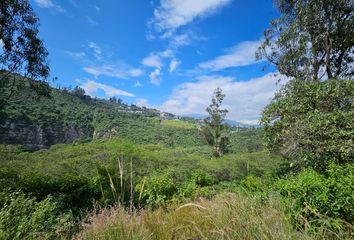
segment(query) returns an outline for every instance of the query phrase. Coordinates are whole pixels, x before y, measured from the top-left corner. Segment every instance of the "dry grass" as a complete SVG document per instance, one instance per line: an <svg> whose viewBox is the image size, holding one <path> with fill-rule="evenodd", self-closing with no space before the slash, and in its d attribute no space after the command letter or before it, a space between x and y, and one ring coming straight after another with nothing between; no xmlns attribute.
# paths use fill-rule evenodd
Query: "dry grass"
<svg viewBox="0 0 354 240"><path fill-rule="evenodd" d="M241 194L226 194L217 196L214 200L201 200L195 203L187 204L180 206L174 206L167 209L159 209L152 211L144 211L130 215L121 208L102 209L99 214L93 215L90 220L90 224L85 226L82 232L78 235L77 239L150 239L157 240L180 239L198 240L207 239L311 239L306 234L294 231L282 212L278 202L276 199L264 202L258 197L245 195Z"/></svg>

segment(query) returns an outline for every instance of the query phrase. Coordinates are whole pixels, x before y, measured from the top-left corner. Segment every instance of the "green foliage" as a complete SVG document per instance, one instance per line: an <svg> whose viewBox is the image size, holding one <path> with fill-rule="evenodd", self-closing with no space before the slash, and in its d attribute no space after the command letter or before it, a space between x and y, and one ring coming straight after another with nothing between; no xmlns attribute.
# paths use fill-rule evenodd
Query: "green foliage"
<svg viewBox="0 0 354 240"><path fill-rule="evenodd" d="M215 181L214 177L207 173L207 172L200 170L198 170L193 172L189 179L188 179L182 184L178 190L177 197L179 199L191 199L193 200L200 197L209 198L210 198L215 195L215 192L212 186L214 185Z"/></svg>
<svg viewBox="0 0 354 240"><path fill-rule="evenodd" d="M210 198L216 194L215 185L222 180L235 181L236 185L249 173L261 176L274 170L281 159L263 152L229 154L219 158L213 158L207 146L186 148L168 148L161 145L136 145L124 140L113 139L111 140L99 140L69 144L55 145L49 149L33 152L26 152L17 147L0 145L0 154L2 158L0 162L0 189L7 189L11 192L21 191L34 197L39 201L44 200L49 194L56 203L57 208L61 211L71 211L74 216L82 219L86 213L92 209L94 203L99 206L104 206L117 204L127 207L130 203L130 184L131 176L130 162L132 159L132 175L134 208L138 209L145 206L153 208L160 206L167 207L170 203L188 201L201 197ZM7 194L0 194L0 204L4 203ZM217 191L222 191L225 187L219 187ZM123 169L122 174L119 169Z"/></svg>
<svg viewBox="0 0 354 240"><path fill-rule="evenodd" d="M151 109L141 108L131 106L121 103L100 99L94 99L85 95L82 89L76 87L72 92L65 89L52 89L51 98L43 98L37 99L36 96L30 88L24 87L15 95L10 100L5 107L0 109L0 123L8 122L28 125L35 124L45 129L48 125L57 134L45 140L48 146L60 142L56 137L64 135L66 131L76 131L82 134L82 138L97 139L124 138L138 144L162 144L171 147L186 146L200 146L204 145L203 138L197 127L190 122L179 120L165 120L161 121L158 117L159 113ZM0 139L0 142L7 143L4 139ZM27 80L21 79L25 84ZM0 129L1 132L6 130ZM134 108L136 112L132 112Z"/></svg>
<svg viewBox="0 0 354 240"><path fill-rule="evenodd" d="M256 177L252 175L250 175L245 178L245 179L241 181L241 185L247 189L248 190L253 192L262 191L266 189L267 187L264 181L265 180L259 177Z"/></svg>
<svg viewBox="0 0 354 240"><path fill-rule="evenodd" d="M287 210L296 226L300 228L304 228L315 231L321 231L325 229L338 233L345 230L349 230L353 228L354 216L354 183L354 165L348 164L342 166L331 164L328 168L325 176L309 169L305 170L298 175L290 176L286 179L279 180L276 184L276 187L284 197L286 201Z"/></svg>
<svg viewBox="0 0 354 240"><path fill-rule="evenodd" d="M298 81L295 80L290 82L278 92L272 102L267 106L263 112L261 121L265 127L266 142L271 149L277 151L290 158L297 168L311 166L318 170L323 171L330 160L340 164L349 163L353 163L354 155L354 144L353 140L354 124L354 107L353 103L354 93L354 80L330 80L318 83Z"/></svg>
<svg viewBox="0 0 354 240"><path fill-rule="evenodd" d="M150 207L154 207L163 205L170 201L177 192L177 188L174 182L170 173L166 173L161 175L152 176L148 178L144 178L141 183L136 186L136 191L140 193L139 201L145 202Z"/></svg>
<svg viewBox="0 0 354 240"><path fill-rule="evenodd" d="M204 125L202 127L202 132L206 141L208 145L213 147L213 153L215 157L219 157L223 155L228 152L230 142L225 130L227 130L227 126L223 122L228 111L228 110L224 109L220 109L222 104L222 102L225 96L220 88L216 88L214 92L212 99L212 103L208 106L206 110L209 115L204 121Z"/></svg>
<svg viewBox="0 0 354 240"><path fill-rule="evenodd" d="M0 108L4 107L17 88L21 88L24 84L20 81L16 81L17 74L21 74L33 80L27 82L30 88L35 90L36 93L41 96L48 96L50 92L49 84L45 81L49 75L49 67L47 61L48 53L38 35L38 30L39 20L27 0L4 0L0 2L0 38L3 45L1 50L0 61ZM11 79L11 83L5 82L5 79Z"/></svg>
<svg viewBox="0 0 354 240"><path fill-rule="evenodd" d="M270 23L270 28L264 32L264 41L258 52L258 58L266 58L270 63L275 64L281 74L291 77L303 80L316 81L320 79L333 78L351 79L354 73L352 65L353 57L354 35L353 24L354 26L353 3L351 0L338 0L334 1L312 0L274 0L275 4L280 12L280 17Z"/></svg>
<svg viewBox="0 0 354 240"><path fill-rule="evenodd" d="M69 213L60 213L57 205L51 197L47 197L41 201L38 201L34 198L28 197L22 193L13 193L8 195L4 204L0 211L0 239L15 239L59 239L70 239L74 225L73 216Z"/></svg>

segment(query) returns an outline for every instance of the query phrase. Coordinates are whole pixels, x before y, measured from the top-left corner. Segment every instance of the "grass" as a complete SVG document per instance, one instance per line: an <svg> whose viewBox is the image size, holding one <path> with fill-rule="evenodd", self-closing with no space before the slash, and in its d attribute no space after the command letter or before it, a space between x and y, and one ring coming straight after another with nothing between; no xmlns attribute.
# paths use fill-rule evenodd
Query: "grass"
<svg viewBox="0 0 354 240"><path fill-rule="evenodd" d="M194 203L187 204L180 206L176 205L170 206L166 209L161 208L156 210L146 210L132 214L128 214L125 210L120 207L107 208L100 210L98 214L92 215L89 219L89 224L85 225L76 239L95 239L102 240L109 239L113 240L117 239L148 239L155 240L178 239L311 239L311 237L302 232L293 230L290 223L284 214L277 198L273 197L266 201L259 196L252 196L242 192L217 195L213 200L200 200Z"/></svg>
<svg viewBox="0 0 354 240"><path fill-rule="evenodd" d="M196 127L193 124L193 123L187 121L177 120L162 120L161 123L161 125L174 127L179 128L188 129L192 129Z"/></svg>

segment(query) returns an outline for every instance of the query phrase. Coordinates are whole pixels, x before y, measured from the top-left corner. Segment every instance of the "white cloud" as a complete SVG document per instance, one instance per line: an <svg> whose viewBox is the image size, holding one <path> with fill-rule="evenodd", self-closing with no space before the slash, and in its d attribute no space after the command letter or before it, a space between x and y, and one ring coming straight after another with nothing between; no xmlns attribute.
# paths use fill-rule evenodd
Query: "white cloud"
<svg viewBox="0 0 354 240"><path fill-rule="evenodd" d="M159 55L163 58L169 58L174 56L174 52L170 49L167 49L167 50L159 52Z"/></svg>
<svg viewBox="0 0 354 240"><path fill-rule="evenodd" d="M181 46L189 45L191 41L191 37L190 34L186 33L182 34L174 36L173 37L170 43L170 46L175 49L179 48Z"/></svg>
<svg viewBox="0 0 354 240"><path fill-rule="evenodd" d="M78 60L82 64L83 68L82 69L86 72L92 75L96 78L100 76L105 76L117 78L122 79L127 79L137 77L142 75L143 71L139 68L135 68L119 60L112 60L111 56L107 56L100 46L93 42L89 42L85 50L91 50L86 52L78 52L66 51L64 52L74 59Z"/></svg>
<svg viewBox="0 0 354 240"><path fill-rule="evenodd" d="M169 72L174 72L180 64L181 62L175 59L172 59L169 66Z"/></svg>
<svg viewBox="0 0 354 240"><path fill-rule="evenodd" d="M136 101L136 105L140 107L149 107L148 100L143 98L138 98Z"/></svg>
<svg viewBox="0 0 354 240"><path fill-rule="evenodd" d="M134 87L139 88L144 86L142 85L144 84L140 83L140 81L136 81L134 85Z"/></svg>
<svg viewBox="0 0 354 240"><path fill-rule="evenodd" d="M154 67L160 69L161 69L162 65L161 59L158 55L154 54L150 54L150 55L142 60L142 64L149 67Z"/></svg>
<svg viewBox="0 0 354 240"><path fill-rule="evenodd" d="M265 106L273 96L277 88L276 82L281 76L275 76L274 73L269 73L261 77L250 79L246 81L235 81L235 79L231 77L216 76L202 76L198 78L196 82L185 82L176 87L169 99L159 107L164 111L171 112L177 114L189 114L191 113L206 114L205 108L210 104L213 91L218 87L220 87L226 95L223 106L224 107L229 110L228 118L234 119L243 123L257 123L261 112Z"/></svg>
<svg viewBox="0 0 354 240"><path fill-rule="evenodd" d="M79 60L81 60L86 57L86 53L84 52L77 52L65 51L66 53L67 54L74 59Z"/></svg>
<svg viewBox="0 0 354 240"><path fill-rule="evenodd" d="M64 9L59 5L55 3L51 0L34 0L39 7L44 8L51 8L59 12L65 12L65 9Z"/></svg>
<svg viewBox="0 0 354 240"><path fill-rule="evenodd" d="M35 1L39 7L45 8L49 8L54 7L54 3L50 0L35 0Z"/></svg>
<svg viewBox="0 0 354 240"><path fill-rule="evenodd" d="M105 65L93 67L84 67L83 70L88 73L92 75L96 78L102 75L103 76L113 77L123 79L127 79L133 77L137 77L143 74L141 69L132 68L127 65L123 64L118 64L116 65Z"/></svg>
<svg viewBox="0 0 354 240"><path fill-rule="evenodd" d="M87 94L92 95L98 90L103 90L108 97L117 96L121 96L134 97L135 95L131 93L125 91L112 87L111 86L96 82L92 80L86 80L88 81L80 86L80 87L84 89Z"/></svg>
<svg viewBox="0 0 354 240"><path fill-rule="evenodd" d="M161 81L161 79L159 77L160 73L161 75L161 70L158 68L157 68L152 72L151 72L149 76L150 80L150 82L154 85L160 85Z"/></svg>
<svg viewBox="0 0 354 240"><path fill-rule="evenodd" d="M154 85L160 85L161 81L162 80L158 77L161 73L161 69L163 65L162 61L161 60L161 54L159 53L156 54L152 53L150 55L142 60L142 64L149 67L155 67L155 70L150 73L149 76L150 82ZM169 55L168 50L160 53L164 54L164 56L168 57Z"/></svg>
<svg viewBox="0 0 354 240"><path fill-rule="evenodd" d="M95 56L97 60L100 60L102 56L102 52L101 47L99 47L96 43L92 42L89 42L88 47L94 51Z"/></svg>
<svg viewBox="0 0 354 240"><path fill-rule="evenodd" d="M172 0L161 0L161 4L154 12L154 18L150 21L157 31L164 32L173 32L174 30L191 22L197 18L203 17L209 15L213 13L220 8L232 1L230 0Z"/></svg>
<svg viewBox="0 0 354 240"><path fill-rule="evenodd" d="M225 54L218 57L212 60L199 64L199 68L215 71L223 69L232 67L236 67L250 65L256 63L255 55L256 49L260 46L261 42L259 41L246 41L238 44L232 48L227 50Z"/></svg>

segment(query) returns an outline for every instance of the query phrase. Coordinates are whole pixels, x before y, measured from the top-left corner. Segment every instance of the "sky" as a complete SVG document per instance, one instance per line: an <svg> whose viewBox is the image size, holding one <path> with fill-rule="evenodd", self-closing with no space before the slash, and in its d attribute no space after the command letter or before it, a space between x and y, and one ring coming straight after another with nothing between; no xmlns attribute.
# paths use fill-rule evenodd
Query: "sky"
<svg viewBox="0 0 354 240"><path fill-rule="evenodd" d="M229 110L227 118L248 124L257 124L262 110L269 102L279 86L278 81L279 77L275 68L264 61L256 61L255 52L262 40L264 30L269 26L269 22L279 16L271 0L116 0L95 1L91 0L29 0L40 21L39 34L49 52L49 60L51 71L51 77L58 77L57 81L50 83L54 86L71 87L80 86L89 95L101 98L109 98L115 96L127 103L154 108L180 115L189 114L206 114L205 108L210 104L213 91L219 86L226 95L223 106Z"/></svg>

